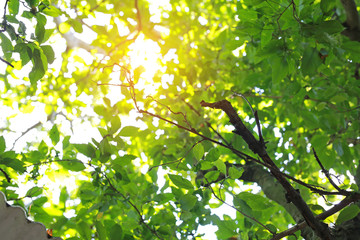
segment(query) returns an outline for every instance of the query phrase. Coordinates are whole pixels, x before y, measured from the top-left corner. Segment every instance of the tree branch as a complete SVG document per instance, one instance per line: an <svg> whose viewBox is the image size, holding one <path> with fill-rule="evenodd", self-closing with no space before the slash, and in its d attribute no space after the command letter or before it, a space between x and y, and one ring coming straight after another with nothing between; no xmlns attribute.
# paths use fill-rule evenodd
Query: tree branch
<svg viewBox="0 0 360 240"><path fill-rule="evenodd" d="M156 230L151 228L145 221L143 217L143 215L134 203L118 190L112 183L105 173L104 172L104 176L108 182L111 188L129 203L135 210L139 216L140 220L139 220L141 224L143 224L153 235L157 237L157 238L162 240L163 238L159 236Z"/></svg>
<svg viewBox="0 0 360 240"><path fill-rule="evenodd" d="M314 155L315 158L321 168L323 173L324 173L326 177L329 181L332 186L338 191L340 192L344 192L344 190L339 188L331 178L331 177L328 170L326 170L324 166L322 164L314 148L312 148Z"/></svg>
<svg viewBox="0 0 360 240"><path fill-rule="evenodd" d="M0 170L3 174L9 184L11 181L11 179L7 173L1 168L0 169Z"/></svg>
<svg viewBox="0 0 360 240"><path fill-rule="evenodd" d="M350 204L354 202L356 202L360 200L360 194L355 194L352 196L347 197L340 202L340 203L335 205L330 209L316 216L316 219L323 220L330 216L331 216L344 208ZM291 228L278 234L273 238L270 240L278 240L286 236L291 235L297 231L302 229L306 227L307 226L306 222L303 221Z"/></svg>
<svg viewBox="0 0 360 240"><path fill-rule="evenodd" d="M356 4L354 0L341 0L341 2L345 10L346 14L346 21L344 24L346 28L347 29L342 32L343 35L347 36L351 40L356 41L360 41L360 24L359 13L358 13Z"/></svg>
<svg viewBox="0 0 360 240"><path fill-rule="evenodd" d="M13 68L15 67L12 65L12 64L1 57L0 56L0 60Z"/></svg>
<svg viewBox="0 0 360 240"><path fill-rule="evenodd" d="M249 219L253 220L255 222L260 225L270 233L274 235L275 233L265 225L259 221L255 218L249 215L232 205L231 205L226 202L221 198L217 195L211 186L209 186L209 188L211 191L214 197L224 204L232 208L238 212L242 215L248 218Z"/></svg>
<svg viewBox="0 0 360 240"><path fill-rule="evenodd" d="M255 153L259 155L263 162L271 166L270 171L278 181L283 187L287 193L287 197L297 208L301 213L307 223L321 239L328 240L333 239L330 233L330 231L326 224L323 223L316 219L313 214L309 207L303 199L298 191L294 189L291 185L282 174L279 174L278 168L266 152L265 145L259 141L255 139L254 135L247 129L238 115L236 110L232 107L231 103L226 100L222 100L217 102L212 103L208 103L204 101L201 101L201 106L214 108L223 110L228 116L235 129L234 133L240 135L248 145L251 150Z"/></svg>
<svg viewBox="0 0 360 240"><path fill-rule="evenodd" d="M341 2L345 10L346 14L346 23L348 27L352 30L359 30L360 25L359 16L356 4L354 0L341 0Z"/></svg>

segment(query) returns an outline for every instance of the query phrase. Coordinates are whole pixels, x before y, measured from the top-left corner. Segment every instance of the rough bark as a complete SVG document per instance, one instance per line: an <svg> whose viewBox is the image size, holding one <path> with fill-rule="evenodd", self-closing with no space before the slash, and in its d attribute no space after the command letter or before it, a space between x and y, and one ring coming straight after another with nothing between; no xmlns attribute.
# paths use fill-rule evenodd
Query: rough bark
<svg viewBox="0 0 360 240"><path fill-rule="evenodd" d="M312 229L320 239L329 240L334 239L330 233L328 226L317 219L315 217L309 207L303 199L298 191L294 189L284 176L279 173L280 172L278 168L267 153L266 148L264 142L260 140L256 140L254 136L246 127L238 115L236 110L232 107L231 103L226 100L222 100L214 103L209 103L202 101L200 106L214 108L223 110L227 115L229 117L230 121L235 128L234 133L240 135L244 140L252 151L260 157L264 163L268 165L271 173L281 185L286 192L286 197L299 211L306 222Z"/></svg>
<svg viewBox="0 0 360 240"><path fill-rule="evenodd" d="M343 25L347 28L341 33L346 36L351 40L356 41L360 41L360 22L359 15L358 13L356 4L354 0L341 0L341 2L345 10L346 14L346 21Z"/></svg>

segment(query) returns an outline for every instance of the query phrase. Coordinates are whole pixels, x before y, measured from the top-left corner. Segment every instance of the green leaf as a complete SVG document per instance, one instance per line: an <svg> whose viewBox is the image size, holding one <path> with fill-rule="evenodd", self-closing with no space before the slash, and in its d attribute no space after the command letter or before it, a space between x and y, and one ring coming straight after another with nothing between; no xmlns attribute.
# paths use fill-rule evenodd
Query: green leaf
<svg viewBox="0 0 360 240"><path fill-rule="evenodd" d="M214 164L220 172L224 174L225 176L227 173L226 166L224 162L222 161L224 160L219 159L218 160L214 162Z"/></svg>
<svg viewBox="0 0 360 240"><path fill-rule="evenodd" d="M268 199L256 194L254 194L247 192L240 192L236 197L244 201L249 205L251 209L256 210L263 210L265 209L273 206L269 201Z"/></svg>
<svg viewBox="0 0 360 240"><path fill-rule="evenodd" d="M77 229L79 234L81 235L82 239L91 239L91 229L89 224L81 220L81 221L77 223L76 228Z"/></svg>
<svg viewBox="0 0 360 240"><path fill-rule="evenodd" d="M307 128L312 129L314 129L318 127L319 125L319 120L316 115L312 114L311 112L305 111L301 113L301 115L304 120L304 122Z"/></svg>
<svg viewBox="0 0 360 240"><path fill-rule="evenodd" d="M249 21L253 20L258 19L258 12L250 9L239 9L237 12L241 18L241 19L245 21Z"/></svg>
<svg viewBox="0 0 360 240"><path fill-rule="evenodd" d="M11 41L2 33L0 33L1 44L2 50L6 59L7 59L11 58L12 54L13 48Z"/></svg>
<svg viewBox="0 0 360 240"><path fill-rule="evenodd" d="M348 206L341 211L336 221L336 225L341 224L346 221L350 220L357 216L360 212L360 208L355 204L352 204Z"/></svg>
<svg viewBox="0 0 360 240"><path fill-rule="evenodd" d="M180 217L181 220L186 221L192 218L193 216L193 214L191 212L187 211L182 211Z"/></svg>
<svg viewBox="0 0 360 240"><path fill-rule="evenodd" d="M254 57L255 64L256 63L258 63L265 59L272 58L270 57L281 55L279 54L283 53L284 45L283 47L283 42L278 40L272 39L274 40L269 41L268 44L261 49L259 47L259 49Z"/></svg>
<svg viewBox="0 0 360 240"><path fill-rule="evenodd" d="M344 41L344 42L341 47L343 49L347 52L350 53L350 57L351 59L356 61L360 60L360 42L354 41Z"/></svg>
<svg viewBox="0 0 360 240"><path fill-rule="evenodd" d="M344 101L349 100L349 96L345 93L340 93L336 95L330 99L330 101L336 103L340 103Z"/></svg>
<svg viewBox="0 0 360 240"><path fill-rule="evenodd" d="M107 240L107 234L106 229L103 223L99 221L97 221L95 222L96 232L97 236L99 240Z"/></svg>
<svg viewBox="0 0 360 240"><path fill-rule="evenodd" d="M210 162L206 161L202 161L201 164L200 169L203 170L207 170L213 167L214 165Z"/></svg>
<svg viewBox="0 0 360 240"><path fill-rule="evenodd" d="M41 43L43 42L45 31L46 17L41 14L36 14L37 22L35 29L35 34L38 42Z"/></svg>
<svg viewBox="0 0 360 240"><path fill-rule="evenodd" d="M336 0L321 0L320 5L320 7L323 13L329 13L327 12L333 11L333 10L336 6Z"/></svg>
<svg viewBox="0 0 360 240"><path fill-rule="evenodd" d="M122 165L120 166L124 166L130 164L132 160L136 159L137 157L133 155L123 155L125 156L114 158L116 159L112 160L112 163Z"/></svg>
<svg viewBox="0 0 360 240"><path fill-rule="evenodd" d="M102 160L107 161L106 157L110 156L113 152L113 149L111 145L110 144L108 139L103 139L100 143L99 150L100 148L101 155L105 156L105 159Z"/></svg>
<svg viewBox="0 0 360 240"><path fill-rule="evenodd" d="M6 158L7 153L11 153L9 152L5 152L2 154L2 158L0 158L0 164L2 164L13 169L17 172L20 173L24 173L26 169L25 169L24 165L25 166L23 162L17 159L13 156L14 158L9 158L12 156L7 157Z"/></svg>
<svg viewBox="0 0 360 240"><path fill-rule="evenodd" d="M111 228L110 230L109 237L110 240L122 240L124 236L123 230L121 226L118 224L114 224Z"/></svg>
<svg viewBox="0 0 360 240"><path fill-rule="evenodd" d="M305 75L311 75L316 73L317 69L321 64L321 60L319 56L319 54L316 48L306 47L304 53L303 52L303 57L301 63L301 70L304 76Z"/></svg>
<svg viewBox="0 0 360 240"><path fill-rule="evenodd" d="M220 174L220 171L209 171L211 172L207 172L204 176L205 180L206 179L205 183L208 183L213 182L217 180Z"/></svg>
<svg viewBox="0 0 360 240"><path fill-rule="evenodd" d="M78 153L81 153L90 158L95 158L96 155L95 150L91 143L87 143L89 144L73 144L75 148L80 152Z"/></svg>
<svg viewBox="0 0 360 240"><path fill-rule="evenodd" d="M312 147L314 147L316 152L319 152L323 150L324 148L325 150L326 145L329 140L330 139L326 136L320 134L316 134L311 140Z"/></svg>
<svg viewBox="0 0 360 240"><path fill-rule="evenodd" d="M118 130L118 128L119 130L121 126L121 122L119 117L118 116L114 116L111 120L111 126L109 130L109 134L111 134L111 135L117 132Z"/></svg>
<svg viewBox="0 0 360 240"><path fill-rule="evenodd" d="M261 33L261 46L262 48L266 46L272 39L273 29L274 27L271 25L265 25L263 28L263 29Z"/></svg>
<svg viewBox="0 0 360 240"><path fill-rule="evenodd" d="M134 81L137 82L139 80L140 76L143 72L145 72L146 69L141 65L135 69L133 75L134 73Z"/></svg>
<svg viewBox="0 0 360 240"><path fill-rule="evenodd" d="M10 0L8 3L9 13L12 15L17 15L19 11L19 2L21 1L17 0Z"/></svg>
<svg viewBox="0 0 360 240"><path fill-rule="evenodd" d="M276 85L280 84L280 81L285 78L288 73L288 64L285 58L283 57L279 57L273 56L269 61L271 62L272 68L272 80L274 85Z"/></svg>
<svg viewBox="0 0 360 240"><path fill-rule="evenodd" d="M57 163L63 167L68 170L77 172L80 171L84 170L85 168L84 164L79 160L75 160L77 159L73 160L66 160L58 161Z"/></svg>
<svg viewBox="0 0 360 240"><path fill-rule="evenodd" d="M202 157L204 154L204 148L202 144L200 143L199 143L195 145L192 150L193 154L196 159L196 160L200 161Z"/></svg>
<svg viewBox="0 0 360 240"><path fill-rule="evenodd" d="M52 141L53 145L55 145L59 142L60 138L60 134L56 124L55 123L49 133L50 138Z"/></svg>
<svg viewBox="0 0 360 240"><path fill-rule="evenodd" d="M14 51L19 52L21 61L22 61L22 66L24 66L29 62L32 57L32 52L31 48L26 45L28 44L22 43L17 43L19 44L15 45Z"/></svg>
<svg viewBox="0 0 360 240"><path fill-rule="evenodd" d="M244 171L244 169L242 168L238 169L232 166L233 167L230 167L228 171L229 175L230 178L236 180L234 179L239 179L242 175Z"/></svg>
<svg viewBox="0 0 360 240"><path fill-rule="evenodd" d="M25 36L26 34L26 28L27 30L25 23L24 24L21 20L19 23L19 29L18 30L20 35L21 35Z"/></svg>
<svg viewBox="0 0 360 240"><path fill-rule="evenodd" d="M170 179L173 183L174 184L178 187L180 188L184 188L189 190L193 190L194 188L194 187L190 181L186 179L181 176L177 175L169 174L168 175Z"/></svg>
<svg viewBox="0 0 360 240"><path fill-rule="evenodd" d="M216 232L217 239L228 239L232 237L237 235L236 230L238 228L236 224L233 220L220 220L216 222L217 227L218 225L218 229Z"/></svg>
<svg viewBox="0 0 360 240"><path fill-rule="evenodd" d="M333 34L342 32L345 29L343 25L337 20L331 20L322 22L318 25L318 29L321 31L325 32L329 34Z"/></svg>
<svg viewBox="0 0 360 240"><path fill-rule="evenodd" d="M55 58L55 54L52 47L49 45L42 45L40 46L47 59L47 62L51 64L52 63L54 62Z"/></svg>
<svg viewBox="0 0 360 240"><path fill-rule="evenodd" d="M266 227L272 231L272 232L276 233L277 231L276 225L275 227L273 224L266 224Z"/></svg>
<svg viewBox="0 0 360 240"><path fill-rule="evenodd" d="M30 73L29 72L29 77L32 85L35 85L36 82L44 76L45 72L43 61L43 59L39 50L38 49L34 49L32 61L33 63L33 67ZM47 65L47 62L46 63Z"/></svg>
<svg viewBox="0 0 360 240"><path fill-rule="evenodd" d="M70 147L70 136L65 136L62 142L63 148L64 151L69 145Z"/></svg>
<svg viewBox="0 0 360 240"><path fill-rule="evenodd" d="M33 205L41 207L42 206L47 202L50 200L46 197L44 196L41 197L37 198L32 202Z"/></svg>
<svg viewBox="0 0 360 240"><path fill-rule="evenodd" d="M40 195L41 193L42 195L43 190L44 189L36 186L34 187L33 187L27 191L26 196L29 197L35 197Z"/></svg>
<svg viewBox="0 0 360 240"><path fill-rule="evenodd" d="M68 23L72 26L75 31L76 32L78 33L82 33L83 31L83 25L80 21L72 19L69 19Z"/></svg>
<svg viewBox="0 0 360 240"><path fill-rule="evenodd" d="M239 207L241 211L250 216L254 215L253 214L253 210L252 209L247 202L236 196L236 197L233 198L233 200L234 206Z"/></svg>
<svg viewBox="0 0 360 240"><path fill-rule="evenodd" d="M186 211L188 211L192 209L195 205L197 201L197 197L193 195L189 194L187 194L180 197L179 201L182 209Z"/></svg>
<svg viewBox="0 0 360 240"><path fill-rule="evenodd" d="M43 37L43 42L45 42L52 36L54 31L55 31L55 28L51 29L45 29L44 38Z"/></svg>
<svg viewBox="0 0 360 240"><path fill-rule="evenodd" d="M57 17L61 15L62 14L61 10L52 5L48 5L47 7L42 10L42 14L43 13L49 16L53 17Z"/></svg>
<svg viewBox="0 0 360 240"><path fill-rule="evenodd" d="M206 161L214 162L214 161L218 160L220 156L220 152L218 148L212 148L207 154L205 158Z"/></svg>
<svg viewBox="0 0 360 240"><path fill-rule="evenodd" d="M70 196L69 195L67 191L67 188L66 187L62 187L61 190L59 197L59 201L64 204L64 207L66 202L68 200Z"/></svg>
<svg viewBox="0 0 360 240"><path fill-rule="evenodd" d="M244 0L244 3L247 5L255 6L260 4L261 3L265 1L266 0Z"/></svg>
<svg viewBox="0 0 360 240"><path fill-rule="evenodd" d="M130 126L126 126L122 128L119 134L119 136L122 136L127 137L136 136L138 132L139 128L138 127Z"/></svg>
<svg viewBox="0 0 360 240"><path fill-rule="evenodd" d="M3 153L4 152L6 148L6 144L5 140L3 136L0 136L0 153Z"/></svg>

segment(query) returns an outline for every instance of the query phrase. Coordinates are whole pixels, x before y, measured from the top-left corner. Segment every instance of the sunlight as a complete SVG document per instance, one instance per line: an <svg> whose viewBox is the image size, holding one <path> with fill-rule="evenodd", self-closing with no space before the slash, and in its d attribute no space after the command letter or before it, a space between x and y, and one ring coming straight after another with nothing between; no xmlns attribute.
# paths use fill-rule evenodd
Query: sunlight
<svg viewBox="0 0 360 240"><path fill-rule="evenodd" d="M164 72L166 68L161 65L161 59L163 58L161 54L161 50L158 44L152 40L145 38L144 34L140 33L134 43L129 46L129 50L127 54L127 59L125 64L130 68L131 74L135 76L135 88L138 90L144 90L144 95L154 95L157 91L159 87L163 83L159 82L154 82L153 79L157 71ZM111 101L112 104L116 103L124 98L123 94L119 94L119 89L113 88L110 87L107 96ZM112 80L108 83L113 84L119 84L120 75L121 73L120 68L114 68L114 71L111 75Z"/></svg>
<svg viewBox="0 0 360 240"><path fill-rule="evenodd" d="M160 83L154 83L153 78L157 71L161 70L163 71L162 67L160 63L162 56L160 52L160 48L157 43L149 39L145 39L145 36L141 33L138 37L134 43L129 46L130 51L128 53L130 64L133 71L139 67L143 67L143 71L140 76L136 83L135 87L139 90L145 89L145 95L150 95L155 94Z"/></svg>

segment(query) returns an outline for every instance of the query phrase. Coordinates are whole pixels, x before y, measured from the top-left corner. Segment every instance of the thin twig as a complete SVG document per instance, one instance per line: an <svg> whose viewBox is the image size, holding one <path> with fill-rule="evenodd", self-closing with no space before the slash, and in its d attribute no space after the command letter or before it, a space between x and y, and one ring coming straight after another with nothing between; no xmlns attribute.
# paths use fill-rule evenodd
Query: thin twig
<svg viewBox="0 0 360 240"><path fill-rule="evenodd" d="M227 142L227 140L216 130L212 127L209 121L205 121L206 125L223 141L226 145L231 146L231 144ZM193 107L194 106L185 101L186 100L182 98L182 101L193 111L200 117L201 117L201 116L200 112Z"/></svg>
<svg viewBox="0 0 360 240"><path fill-rule="evenodd" d="M327 179L328 179L330 183L334 188L340 192L344 192L345 193L346 191L338 187L333 180L332 180L328 170L326 170L324 166L322 164L314 148L314 147L312 148L314 156L317 162L321 168L323 173L324 173Z"/></svg>
<svg viewBox="0 0 360 240"><path fill-rule="evenodd" d="M209 184L209 187L208 187L211 191L214 197L224 204L232 208L238 212L242 215L252 220L263 227L264 228L272 234L274 235L275 233L270 229L255 218L245 213L239 209L234 206L229 204L222 199L217 195L216 194L211 186Z"/></svg>
<svg viewBox="0 0 360 240"><path fill-rule="evenodd" d="M135 35L132 38L128 39L128 38L120 42L113 47L108 53L109 56L113 51L114 51L120 46L127 42L131 42L136 40L142 30L142 25L141 14L138 5L138 0L135 0L134 3L136 11L137 21L137 31ZM105 59L105 56L104 57Z"/></svg>
<svg viewBox="0 0 360 240"><path fill-rule="evenodd" d="M135 0L135 6L138 23L137 26L138 33L139 32L142 30L142 22L140 12L140 10L138 6L138 0Z"/></svg>
<svg viewBox="0 0 360 240"><path fill-rule="evenodd" d="M140 220L140 223L144 225L150 232L158 238L160 239L164 239L161 237L160 237L156 231L157 230L152 229L145 221L143 217L143 215L133 202L129 199L126 198L125 195L120 192L112 183L105 173L103 173L104 176L108 182L111 188L123 198L127 200L127 201L135 210L139 216Z"/></svg>
<svg viewBox="0 0 360 240"><path fill-rule="evenodd" d="M113 86L124 87L128 87L126 88L130 87L130 86L122 84L118 84L104 83L97 83L98 86L103 86L101 85L109 86Z"/></svg>
<svg viewBox="0 0 360 240"><path fill-rule="evenodd" d="M36 123L27 129L23 132L22 132L20 136L16 139L15 140L13 143L11 150L13 150L15 146L15 145L20 138L21 138L31 130L36 128L41 125L41 122L40 121Z"/></svg>
<svg viewBox="0 0 360 240"><path fill-rule="evenodd" d="M159 119L169 123L172 125L184 130L195 134L203 138L203 139L211 142L226 148L230 150L239 157L246 160L250 160L255 162L282 175L287 178L295 182L308 188L312 191L322 195L344 195L346 196L350 194L350 192L331 192L322 190L312 186L285 173L284 173L277 169L275 169L271 166L265 163L260 161L257 159L234 148L230 145L220 142L205 136L194 129L193 128L191 129L178 124L172 121L162 117L156 114L149 112L145 110L139 110L139 113L143 113Z"/></svg>
<svg viewBox="0 0 360 240"><path fill-rule="evenodd" d="M353 195L349 196L345 198L339 203L335 205L330 209L316 216L315 217L320 220L323 220L334 214L338 212L350 204L354 202L356 202L360 200L360 194L356 193ZM302 221L294 226L282 232L275 235L271 240L279 240L287 236L292 235L296 232L308 226L305 221Z"/></svg>
<svg viewBox="0 0 360 240"><path fill-rule="evenodd" d="M81 161L82 160L74 159L51 159L53 160L49 160L41 162L30 164L25 167L27 167L41 165L52 163L61 162L78 162L88 165L90 165L86 163Z"/></svg>
<svg viewBox="0 0 360 240"><path fill-rule="evenodd" d="M179 159L174 161L161 164L159 165L153 166L147 171L149 172L153 169L159 167L169 165L174 163L178 163L177 168L181 162L190 152L195 146L205 140L203 139L202 139L198 141L192 145L190 149L188 149L184 156L183 156Z"/></svg>
<svg viewBox="0 0 360 240"><path fill-rule="evenodd" d="M0 170L3 174L9 184L11 181L11 179L7 173L1 168L0 169Z"/></svg>
<svg viewBox="0 0 360 240"><path fill-rule="evenodd" d="M39 122L36 123L23 132L21 134L13 143L13 145L11 149L9 150L13 150L17 141L25 135L30 131L31 131L31 130L36 128L42 124L40 120ZM46 121L53 121L53 119L58 115L62 113L57 113L54 111L52 111L47 117Z"/></svg>
<svg viewBox="0 0 360 240"><path fill-rule="evenodd" d="M105 2L105 0L103 0L100 2L95 6L90 9L89 12L93 12L95 10L99 7L100 7L101 4Z"/></svg>
<svg viewBox="0 0 360 240"><path fill-rule="evenodd" d="M13 68L15 67L12 65L12 64L1 57L0 56L0 60Z"/></svg>
<svg viewBox="0 0 360 240"><path fill-rule="evenodd" d="M122 66L117 64L110 65L112 66L117 65L123 69L127 73L126 80L128 81L130 90L131 97L134 103L136 110L140 113L148 115L154 117L186 131L193 133L198 136L205 140L209 141L213 143L226 148L232 151L236 155L240 158L247 160L253 161L265 167L274 171L295 182L308 188L312 191L319 194L324 195L343 195L347 196L350 192L332 192L321 190L319 186L314 187L313 185L310 185L289 175L282 172L278 169L276 169L269 165L251 156L232 147L228 142L224 141L224 143L215 140L204 135L200 133L195 129L191 127L185 127L161 116L139 108L137 102L136 98L134 85L131 74L129 70ZM177 162L178 160L174 161ZM106 66L109 67L111 66Z"/></svg>
<svg viewBox="0 0 360 240"><path fill-rule="evenodd" d="M233 91L233 94L241 97L247 102L250 107L255 118L256 123L258 131L259 138L259 142L265 147L265 143L262 133L260 120L259 119L257 109L255 112L251 104L248 100L243 94L239 93Z"/></svg>
<svg viewBox="0 0 360 240"><path fill-rule="evenodd" d="M166 107L170 112L176 115L182 115L185 122L188 126L190 128L192 128L190 123L189 122L185 113L181 112L175 112L168 106L155 99L151 96L148 96L146 97L150 98L154 101L162 106Z"/></svg>

